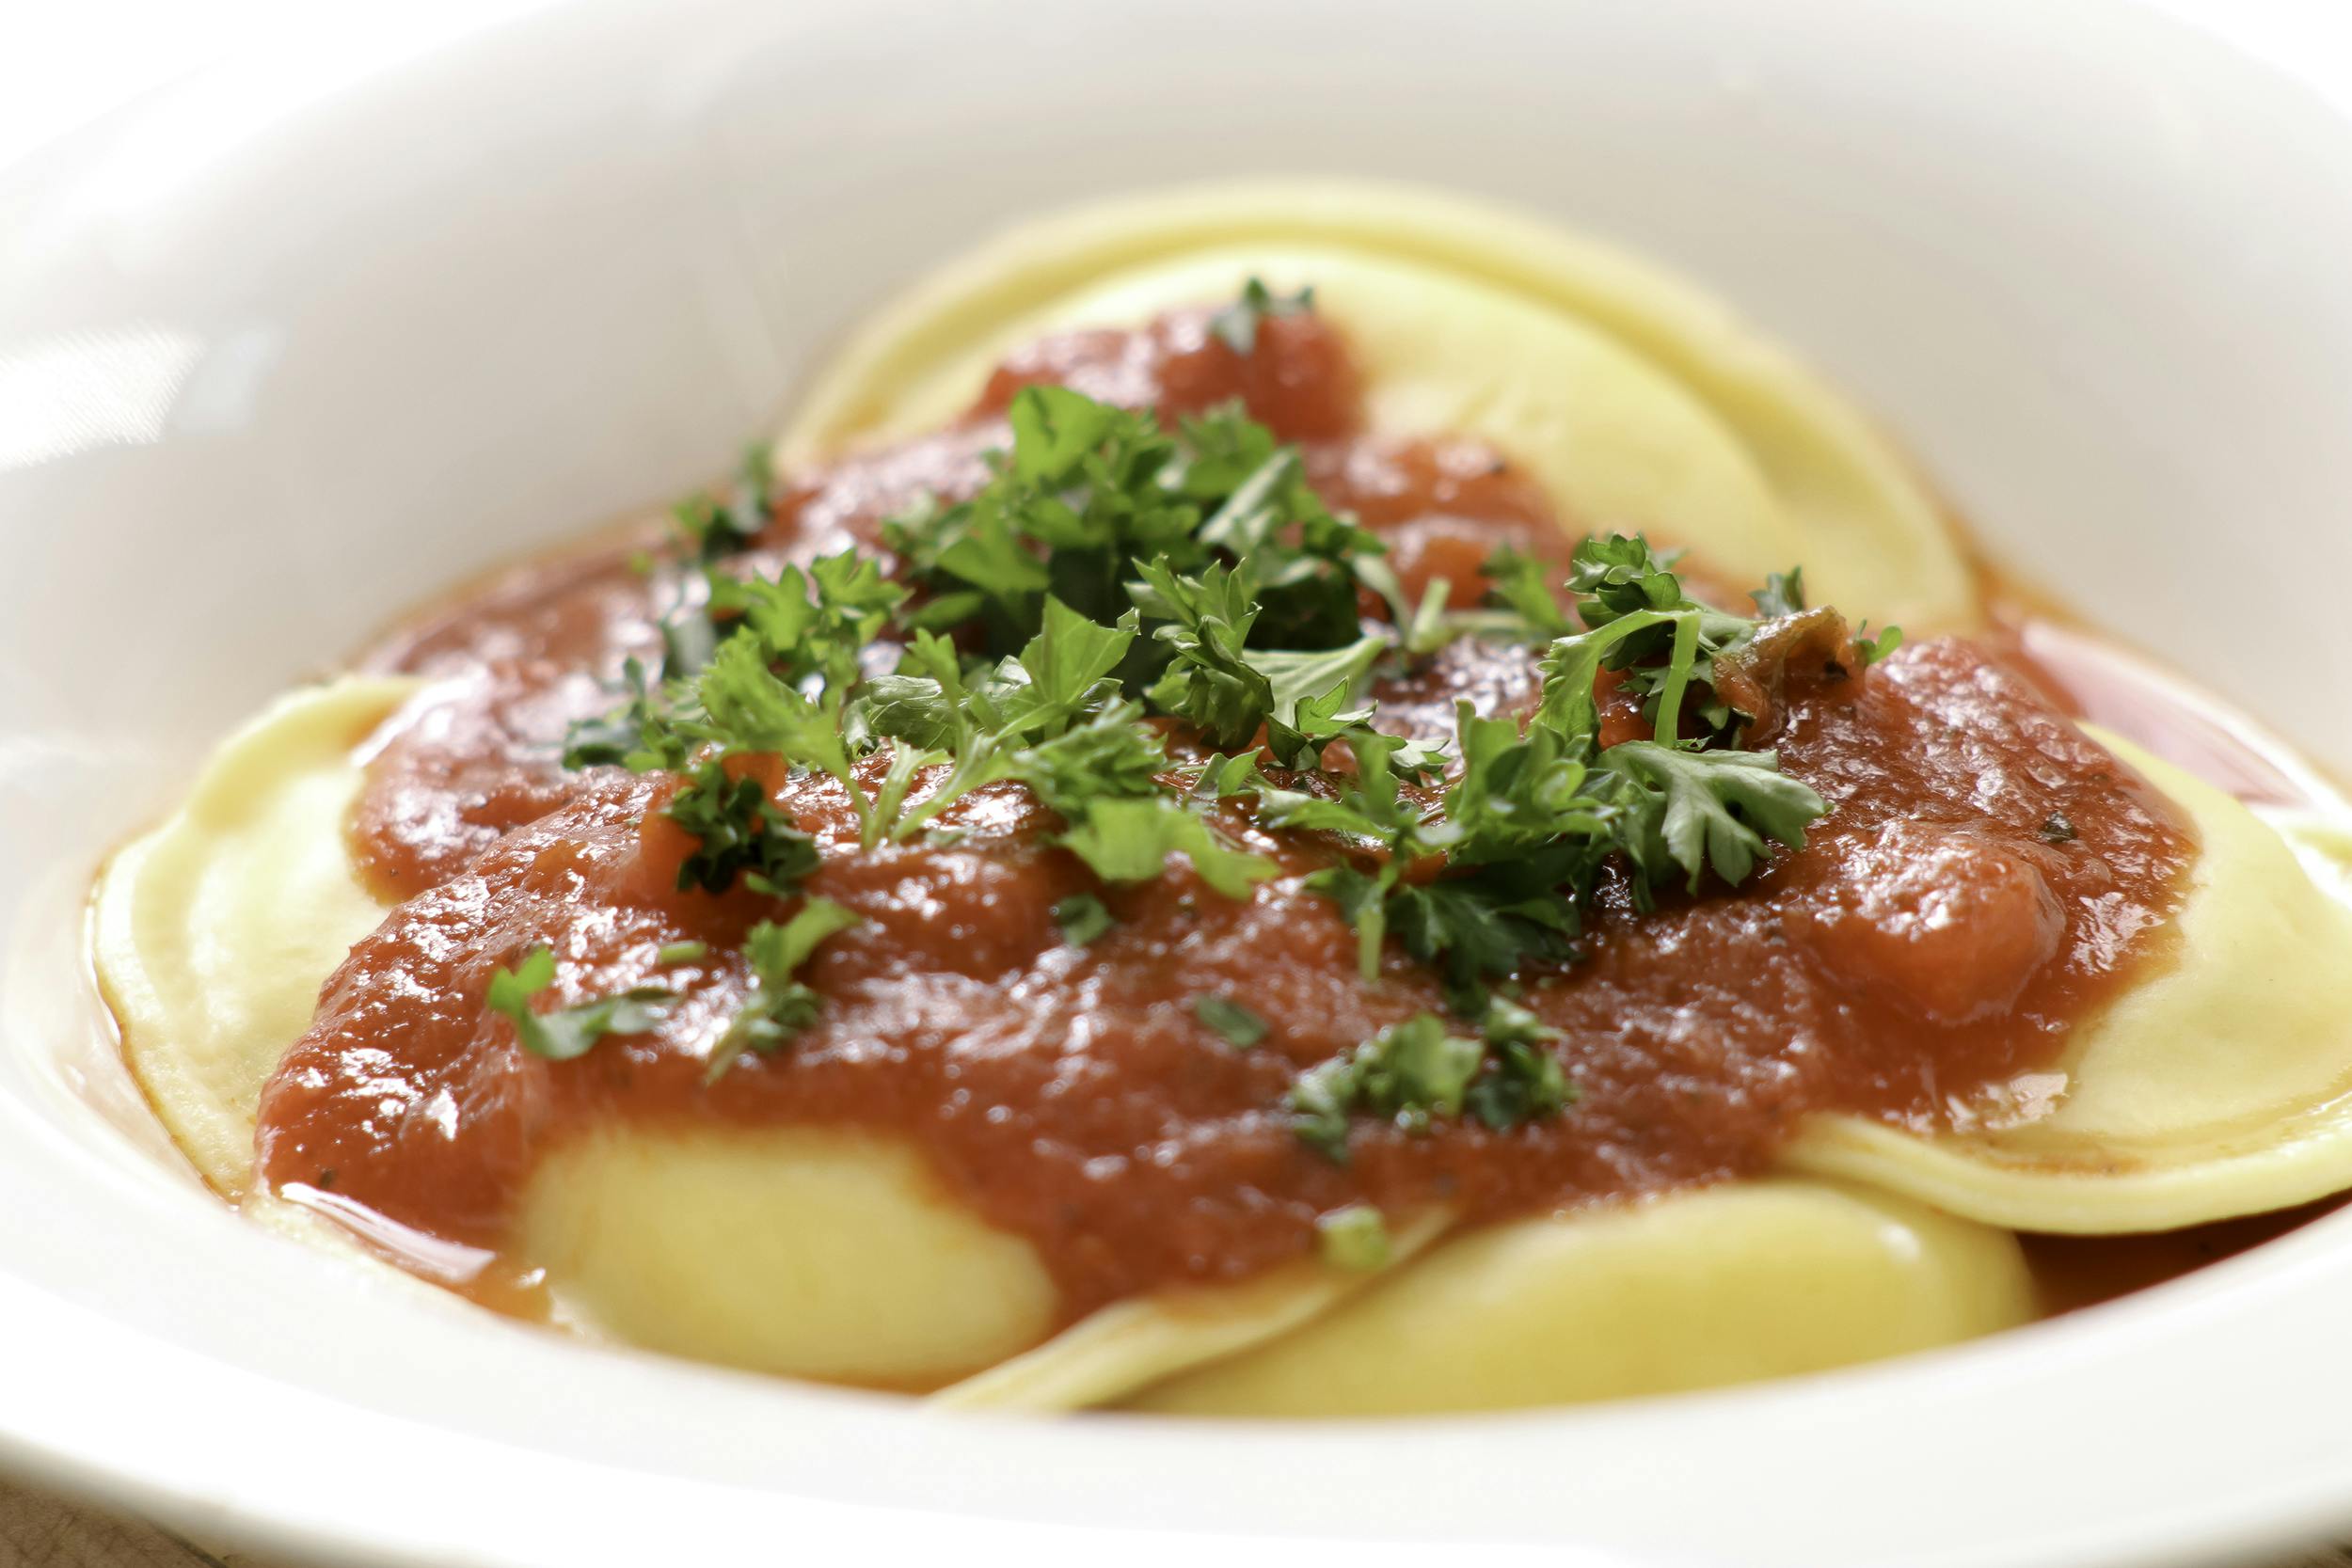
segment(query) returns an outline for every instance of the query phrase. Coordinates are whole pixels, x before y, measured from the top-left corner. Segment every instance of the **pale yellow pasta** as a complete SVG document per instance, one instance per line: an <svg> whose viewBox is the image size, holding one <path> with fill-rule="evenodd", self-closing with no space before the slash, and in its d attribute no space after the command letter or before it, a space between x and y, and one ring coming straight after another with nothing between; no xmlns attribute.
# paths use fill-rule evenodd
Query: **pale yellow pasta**
<svg viewBox="0 0 2352 1568"><path fill-rule="evenodd" d="M533 1176L520 1211L516 1250L542 1268L573 1323L656 1350L781 1374L927 1387L992 1365L1045 1338L1055 1312L1056 1291L1026 1242L981 1224L943 1195L917 1154L900 1145L853 1133L785 1127L741 1131L611 1131L554 1152Z"/></svg>
<svg viewBox="0 0 2352 1568"><path fill-rule="evenodd" d="M1986 1222L2036 1230L2093 1233L2164 1229L2301 1203L2352 1186L2352 914L2340 876L2322 883L2306 866L2341 852L2326 829L2297 829L2312 844L2303 859L2270 823L2221 791L2108 734L2098 736L2188 811L2201 844L2175 938L2151 972L2081 1031L2062 1059L2011 1087L2004 1111L1980 1129L1926 1134L1855 1117L1822 1118L1787 1151L1790 1168L1873 1183Z"/></svg>
<svg viewBox="0 0 2352 1568"><path fill-rule="evenodd" d="M1823 601L1921 633L1967 626L1979 615L1971 576L1935 505L1891 448L1837 395L1711 298L1625 253L1472 202L1390 186L1319 182L1217 186L1094 207L1018 228L921 286L854 338L812 388L779 445L787 461L808 461L850 444L930 429L971 401L1002 354L1051 328L1136 324L1162 309L1230 299L1250 275L1285 289L1306 284L1366 365L1372 427L1401 436L1459 433L1486 438L1541 479L1572 525L1630 531L1692 548L1722 575L1749 581L1801 562Z"/></svg>
<svg viewBox="0 0 2352 1568"><path fill-rule="evenodd" d="M1887 1195L1804 1180L1764 1180L1701 1189L1606 1210L1492 1225L1448 1242L1289 1337L1161 1384L1129 1402L1134 1409L1201 1415L1312 1417L1399 1415L1542 1405L1705 1387L1836 1367L1942 1345L2024 1323L2037 1314L2034 1289L2016 1238Z"/></svg>
<svg viewBox="0 0 2352 1568"><path fill-rule="evenodd" d="M121 1028L127 1058L169 1132L207 1180L226 1194L240 1194L248 1183L258 1094L287 1047L307 1028L322 984L354 943L379 924L386 908L362 883L344 842L343 826L362 780L354 749L420 685L404 680L351 679L287 694L220 746L198 776L188 797L165 823L118 852L102 878L96 899L94 948L98 973Z"/></svg>

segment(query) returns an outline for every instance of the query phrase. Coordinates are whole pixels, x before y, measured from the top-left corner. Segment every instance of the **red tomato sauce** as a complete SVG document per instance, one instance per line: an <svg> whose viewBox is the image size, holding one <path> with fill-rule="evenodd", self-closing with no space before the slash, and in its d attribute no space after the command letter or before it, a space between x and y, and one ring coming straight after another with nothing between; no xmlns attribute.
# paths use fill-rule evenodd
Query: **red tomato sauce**
<svg viewBox="0 0 2352 1568"><path fill-rule="evenodd" d="M1359 1200L1397 1215L1445 1205L1470 1224L1756 1173L1804 1116L1842 1110L1931 1127L2062 1050L2070 1031L2164 950L2195 845L2176 809L2070 721L2061 699L1988 643L1923 640L1860 674L1792 664L1774 737L1784 768L1831 803L1802 849L1780 849L1741 887L1670 893L1645 913L1620 882L1605 885L1575 963L1521 975L1523 1004L1564 1034L1556 1049L1580 1095L1563 1113L1505 1132L1451 1118L1418 1135L1359 1118L1344 1166L1301 1143L1283 1103L1298 1074L1441 1000L1435 977L1391 944L1375 984L1359 977L1354 931L1302 879L1339 851L1261 830L1237 807L1223 826L1284 871L1239 901L1211 892L1180 858L1159 881L1108 889L1049 838L1057 821L1019 785L993 785L948 809L961 840L862 849L838 784L775 766L761 776L824 855L807 888L866 917L821 946L802 975L823 998L818 1022L781 1053L746 1057L708 1084L705 1053L748 990L743 932L786 906L740 887L719 897L674 887L686 839L660 812L677 778L558 766L565 722L605 711L623 658L659 657L658 622L684 574L630 567L650 534L516 568L408 623L366 654L363 667L437 679L382 736L350 834L359 863L400 904L337 972L262 1097L258 1153L267 1181L324 1188L427 1236L495 1251L506 1246L516 1196L548 1148L609 1124L846 1125L905 1138L973 1212L1032 1243L1060 1288L1064 1319L1161 1285L1240 1278L1313 1249L1317 1215ZM1173 417L1236 398L1304 454L1324 499L1384 535L1408 592L1443 578L1455 604L1475 600L1478 564L1502 543L1565 563L1572 526L1501 455L1460 439L1398 440L1363 432L1359 381L1341 339L1311 314L1270 318L1245 356L1187 311L1138 331L1073 333L1015 355L954 428L795 478L743 567L767 572L854 545L881 553L880 521L928 493L954 499L983 483L1014 390L1044 380ZM527 1054L484 996L493 971L548 945L565 1004L655 981L682 997L655 1028L560 1063ZM1488 715L1525 712L1540 684L1534 650L1462 641L1376 689L1386 725L1449 739L1457 699ZM1119 922L1089 947L1066 942L1051 911L1078 892L1102 895ZM1194 1013L1208 995L1240 1000L1269 1025L1262 1043L1238 1051ZM708 943L705 958L658 969L656 952L687 940ZM1613 740L1639 721L1613 709Z"/></svg>

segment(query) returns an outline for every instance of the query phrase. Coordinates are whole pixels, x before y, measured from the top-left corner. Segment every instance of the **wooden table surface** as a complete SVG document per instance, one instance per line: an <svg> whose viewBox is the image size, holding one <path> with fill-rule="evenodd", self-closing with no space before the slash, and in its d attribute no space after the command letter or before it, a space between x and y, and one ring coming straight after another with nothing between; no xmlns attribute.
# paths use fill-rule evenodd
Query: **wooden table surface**
<svg viewBox="0 0 2352 1568"><path fill-rule="evenodd" d="M72 1504L0 1481L0 1568L329 1568L333 1565L260 1560L241 1553L214 1551L151 1526ZM2241 1565L2216 1565L2219 1568L2352 1568L2352 1546L2324 1547Z"/></svg>

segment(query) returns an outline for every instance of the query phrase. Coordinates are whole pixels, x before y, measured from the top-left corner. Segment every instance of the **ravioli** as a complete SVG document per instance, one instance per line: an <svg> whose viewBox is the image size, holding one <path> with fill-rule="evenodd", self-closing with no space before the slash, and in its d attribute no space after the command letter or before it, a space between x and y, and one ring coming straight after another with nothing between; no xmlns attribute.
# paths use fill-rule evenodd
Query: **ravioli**
<svg viewBox="0 0 2352 1568"><path fill-rule="evenodd" d="M1787 1149L1789 1168L1867 1182L1987 1223L2037 1231L2092 1234L2166 1229L2308 1202L2352 1184L2352 911L2342 895L2343 838L2324 826L2296 825L2303 855L2276 829L2232 797L2113 735L2097 736L2190 813L2203 844L2165 962L2078 1033L2062 1060L2015 1085L1975 1130L1924 1133L1852 1117L1823 1118ZM2311 873L2332 863L2339 874L2325 885Z"/></svg>
<svg viewBox="0 0 2352 1568"><path fill-rule="evenodd" d="M1124 1402L1131 1409L1171 1414L1274 1417L1391 1416L1517 1408L1696 1389L1833 1368L1937 1346L2017 1325L2036 1316L2036 1291L2016 1238L1888 1195L1809 1180L1731 1182L1597 1212L1491 1225L1446 1242L1415 1263L1279 1341L1155 1385Z"/></svg>
<svg viewBox="0 0 2352 1568"><path fill-rule="evenodd" d="M1318 1259L1301 1261L1237 1285L1183 1291L1107 1307L1034 1350L939 1392L937 1402L954 1407L1032 1413L1073 1409L1110 1402L1148 1384L1224 1356L1242 1354L1267 1341L1289 1343L1283 1337L1340 1307L1374 1279L1375 1271L1350 1270ZM1401 1227L1391 1241L1381 1274L1410 1263L1448 1227L1444 1215L1428 1215Z"/></svg>
<svg viewBox="0 0 2352 1568"><path fill-rule="evenodd" d="M1214 187L1096 207L1013 230L917 290L854 338L804 399L778 446L787 463L936 427L965 406L1006 350L1053 329L1135 324L1160 310L1233 296L1251 275L1282 291L1312 285L1318 309L1343 328L1365 369L1373 430L1405 435L1448 432L1486 439L1534 474L1575 524L1635 531L1694 549L1708 567L1730 580L1756 581L1802 561L1823 601L1921 633L1967 627L1979 614L1969 572L1936 507L1899 456L1840 398L1711 299L1617 251L1475 204L1395 187L1319 182Z"/></svg>
<svg viewBox="0 0 2352 1568"><path fill-rule="evenodd" d="M554 1316L580 1327L691 1357L776 1372L924 1388L1031 1346L1051 1329L1052 1289L1024 1243L980 1225L933 1190L913 1151L874 1139L781 1129L754 1135L617 1133L556 1152L534 1178L523 1206L518 1250L548 1270ZM388 910L355 873L343 826L362 783L363 741L421 687L415 681L354 677L288 694L220 747L173 816L115 856L97 890L95 956L134 1069L167 1129L208 1181L268 1223L320 1243L348 1239L304 1209L251 1191L256 1099L287 1046L306 1029L323 981Z"/></svg>
<svg viewBox="0 0 2352 1568"><path fill-rule="evenodd" d="M362 782L357 748L422 684L400 679L352 678L287 694L221 745L199 774L185 800L165 823L115 855L95 895L96 967L121 1030L128 1061L167 1128L206 1180L226 1195L242 1196L250 1181L257 1097L286 1047L307 1028L321 983L385 911L356 872L342 830Z"/></svg>
<svg viewBox="0 0 2352 1568"><path fill-rule="evenodd" d="M1052 1329L1056 1291L1025 1241L974 1222L940 1192L915 1151L885 1140L820 1129L614 1131L554 1150L532 1178L522 1205L515 1250L541 1268L569 1322L646 1348L773 1373L920 1389L987 1367L1032 1347Z"/></svg>

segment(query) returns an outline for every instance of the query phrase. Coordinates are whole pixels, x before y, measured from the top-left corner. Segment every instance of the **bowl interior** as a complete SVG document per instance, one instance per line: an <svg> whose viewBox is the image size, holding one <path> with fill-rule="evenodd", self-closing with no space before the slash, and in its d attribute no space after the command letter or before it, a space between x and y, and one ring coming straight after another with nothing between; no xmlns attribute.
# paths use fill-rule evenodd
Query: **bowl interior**
<svg viewBox="0 0 2352 1568"><path fill-rule="evenodd" d="M1939 1519L1934 1561L2106 1561L2351 1504L2352 1433L2290 1407L2352 1292L2338 1224L2135 1303L1915 1362L1721 1396L1425 1429L1422 1485L1390 1486L1393 1437L1351 1427L1219 1434L1120 1422L987 1429L918 1420L899 1406L566 1346L457 1309L419 1308L241 1227L177 1171L112 1057L78 958L80 899L100 856L174 797L208 744L263 698L462 574L693 486L778 418L795 381L862 311L998 224L1051 205L1161 182L1274 171L1390 177L1486 194L1630 245L1708 284L1883 418L2000 560L2286 731L2325 762L2352 768L2332 595L2352 575L2352 129L2317 96L2185 26L2122 1L1900 8L1854 0L1589 8L1486 0L1415 14L1332 3L1139 0L1112 27L1081 0L996 8L645 0L487 23L365 70L294 38L59 150L0 191L0 1453L288 1540L464 1551L479 1561L607 1561L665 1543L753 1527L789 1494L809 1531L945 1528L900 1506L1108 1525L1557 1539L1802 1564L1929 1560L1917 1521ZM287 1435L309 1425L427 1488L406 1514ZM59 1345L136 1370L115 1386L140 1435L101 1430ZM2005 1499L1957 1518L1935 1503L1950 1465ZM1876 1462L1890 1442L1918 1460L1897 1476ZM2209 1408L2184 1431L2184 1378Z"/></svg>

